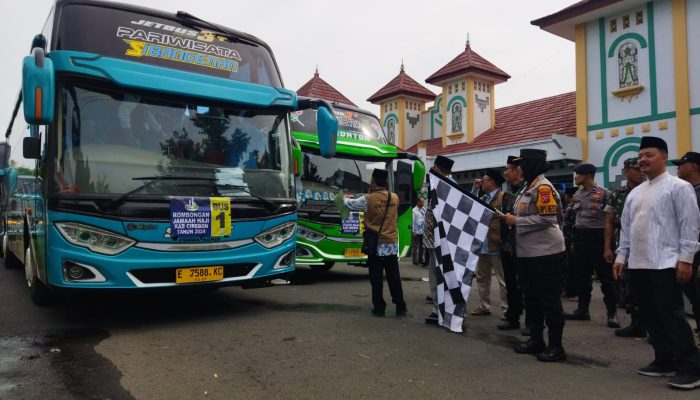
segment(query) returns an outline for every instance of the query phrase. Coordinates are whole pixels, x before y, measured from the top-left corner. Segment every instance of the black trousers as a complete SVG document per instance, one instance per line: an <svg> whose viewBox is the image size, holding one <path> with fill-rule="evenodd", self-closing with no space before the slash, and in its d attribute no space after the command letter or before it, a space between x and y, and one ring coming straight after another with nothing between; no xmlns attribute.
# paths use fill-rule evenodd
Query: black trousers
<svg viewBox="0 0 700 400"><path fill-rule="evenodd" d="M523 307L524 303L523 298L523 294L518 280L517 259L514 255L506 251L501 252L501 257L507 296L508 309L505 314L506 319L513 322L518 322L523 312Z"/></svg>
<svg viewBox="0 0 700 400"><path fill-rule="evenodd" d="M561 345L563 330L565 323L565 319L561 301L561 264L564 253L537 257L518 257L517 264L519 281L524 294L527 319L526 323L531 332L534 339L542 338L542 333L546 324L551 345Z"/></svg>
<svg viewBox="0 0 700 400"><path fill-rule="evenodd" d="M592 229L588 230L578 229L574 233L574 252L576 275L576 281L578 289L578 310L587 311L590 305L592 289L592 273L595 271L600 280L607 312L611 314L616 312L617 299L617 295L612 273L612 267L603 259L604 245L604 229Z"/></svg>
<svg viewBox="0 0 700 400"><path fill-rule="evenodd" d="M406 310L406 304L404 300L398 263L397 255L387 256L368 255L368 261L369 276L371 285L373 306L375 311L380 312L385 310L386 306L383 296L383 280L384 270L386 273L386 278L392 299L398 311Z"/></svg>
<svg viewBox="0 0 700 400"><path fill-rule="evenodd" d="M568 239L565 243L566 249L565 254L566 258L562 264L564 269L563 274L564 283L563 286L564 295L568 297L572 297L577 295L577 291L576 276L575 272L576 270L574 266L575 260L573 249L573 241Z"/></svg>
<svg viewBox="0 0 700 400"><path fill-rule="evenodd" d="M675 267L661 270L651 270L633 269L629 272L631 288L639 305L641 319L649 334L651 343L655 352L655 358L656 362L674 365L678 372L682 374L700 374L700 353L696 347L692 331L688 323L684 312L681 288L676 279L676 272Z"/></svg>
<svg viewBox="0 0 700 400"><path fill-rule="evenodd" d="M427 265L427 252L423 244L423 235L414 234L412 238L413 240L411 248L412 256L412 262L414 265L419 264Z"/></svg>
<svg viewBox="0 0 700 400"><path fill-rule="evenodd" d="M691 280L682 286L683 293L685 294L692 306L693 315L696 322L696 328L700 328L700 315L697 313L700 313L700 300L698 296L697 282L698 266L694 264L693 269L693 274Z"/></svg>

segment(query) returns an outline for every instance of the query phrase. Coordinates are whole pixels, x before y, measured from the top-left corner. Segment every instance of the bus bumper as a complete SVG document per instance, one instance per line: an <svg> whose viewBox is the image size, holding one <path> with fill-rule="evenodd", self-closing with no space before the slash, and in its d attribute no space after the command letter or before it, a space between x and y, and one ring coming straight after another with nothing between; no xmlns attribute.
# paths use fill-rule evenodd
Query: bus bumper
<svg viewBox="0 0 700 400"><path fill-rule="evenodd" d="M107 256L67 243L53 225L49 231L49 242L59 244L50 247L50 256L46 258L48 285L59 288L114 289L157 288L177 287L242 285L254 282L258 283L282 277L294 271L294 253L296 244L294 236L281 244L273 248L266 248L254 241L248 244L233 249L190 252L168 252L132 247L117 256ZM180 284L176 283L176 269L181 268L206 267L209 266L224 266L224 278L217 281ZM95 274L95 279L72 280L67 273L67 269L76 264Z"/></svg>

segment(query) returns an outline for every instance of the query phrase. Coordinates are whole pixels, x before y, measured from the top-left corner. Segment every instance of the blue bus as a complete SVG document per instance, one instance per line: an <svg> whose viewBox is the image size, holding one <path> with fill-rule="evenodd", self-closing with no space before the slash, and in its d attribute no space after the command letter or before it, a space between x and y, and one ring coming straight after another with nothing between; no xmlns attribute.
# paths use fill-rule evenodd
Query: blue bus
<svg viewBox="0 0 700 400"><path fill-rule="evenodd" d="M295 159L300 154L290 135L290 112L306 109L316 109L321 156L333 157L338 126L332 105L320 99L298 99L295 92L285 89L270 47L256 37L202 20L182 10L174 14L119 3L77 0L57 0L42 31L31 43L31 54L24 59L22 90L14 115L21 104L28 127L22 134L22 157L35 163L34 194L21 196L21 219L13 219L21 232L8 236L6 261L23 266L33 302L38 305L49 304L53 289L123 289L235 285L258 286L294 271L296 228Z"/></svg>

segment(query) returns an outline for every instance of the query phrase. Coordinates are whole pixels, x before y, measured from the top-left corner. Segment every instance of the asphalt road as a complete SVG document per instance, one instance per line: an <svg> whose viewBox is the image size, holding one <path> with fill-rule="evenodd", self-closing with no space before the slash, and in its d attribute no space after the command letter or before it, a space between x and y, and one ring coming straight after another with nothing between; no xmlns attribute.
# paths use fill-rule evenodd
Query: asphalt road
<svg viewBox="0 0 700 400"><path fill-rule="evenodd" d="M565 329L565 346L570 358L565 363L543 364L531 356L514 354L510 346L523 338L516 332L496 331L500 316L468 317L466 333L457 334L422 323L431 308L424 302L428 284L420 279L428 274L425 269L402 262L401 273L410 315L396 319L390 307L386 318L370 317L370 291L365 269L342 265L326 273L315 273L301 265L290 284L249 291L235 287L206 292L90 295L66 298L49 308L33 307L23 281L23 271L0 268L0 399L358 399L444 399L449 398L494 399L697 399L700 391L683 392L667 389L664 379L638 376L635 370L651 361L654 352L644 340L616 338L605 325L605 310L596 284L591 322L569 322ZM576 304L565 300L565 309L572 310Z"/></svg>

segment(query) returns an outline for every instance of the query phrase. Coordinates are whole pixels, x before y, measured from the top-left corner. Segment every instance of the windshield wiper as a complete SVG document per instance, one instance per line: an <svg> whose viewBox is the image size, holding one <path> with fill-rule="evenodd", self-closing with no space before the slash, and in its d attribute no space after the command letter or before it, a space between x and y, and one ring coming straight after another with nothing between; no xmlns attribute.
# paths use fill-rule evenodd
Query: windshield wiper
<svg viewBox="0 0 700 400"><path fill-rule="evenodd" d="M306 210L304 211L312 217L312 218L316 218L318 217L325 211L333 205L335 204L333 203L329 203L329 204L322 208L322 209L316 211L312 211Z"/></svg>
<svg viewBox="0 0 700 400"><path fill-rule="evenodd" d="M240 190L261 201L265 206L268 210L274 213L279 211L279 207L273 202L265 198L260 196L253 193L245 186L240 185L222 184L215 183L215 179L206 179L212 182L208 183L204 183L185 186L205 186L218 188Z"/></svg>
<svg viewBox="0 0 700 400"><path fill-rule="evenodd" d="M203 181L201 180L209 181L213 179L213 178L185 176L161 175L159 176L135 177L131 180L147 180L149 181L129 191L124 193L109 201L106 208L109 209L114 209L123 202L126 198L151 186L160 181L173 180L194 180Z"/></svg>
<svg viewBox="0 0 700 400"><path fill-rule="evenodd" d="M235 42L239 42L256 47L259 46L255 43L238 37L229 32L213 23L203 20L187 12L183 11L177 11L176 16L179 18L195 23L201 27L205 27L215 32L223 35L227 38Z"/></svg>

